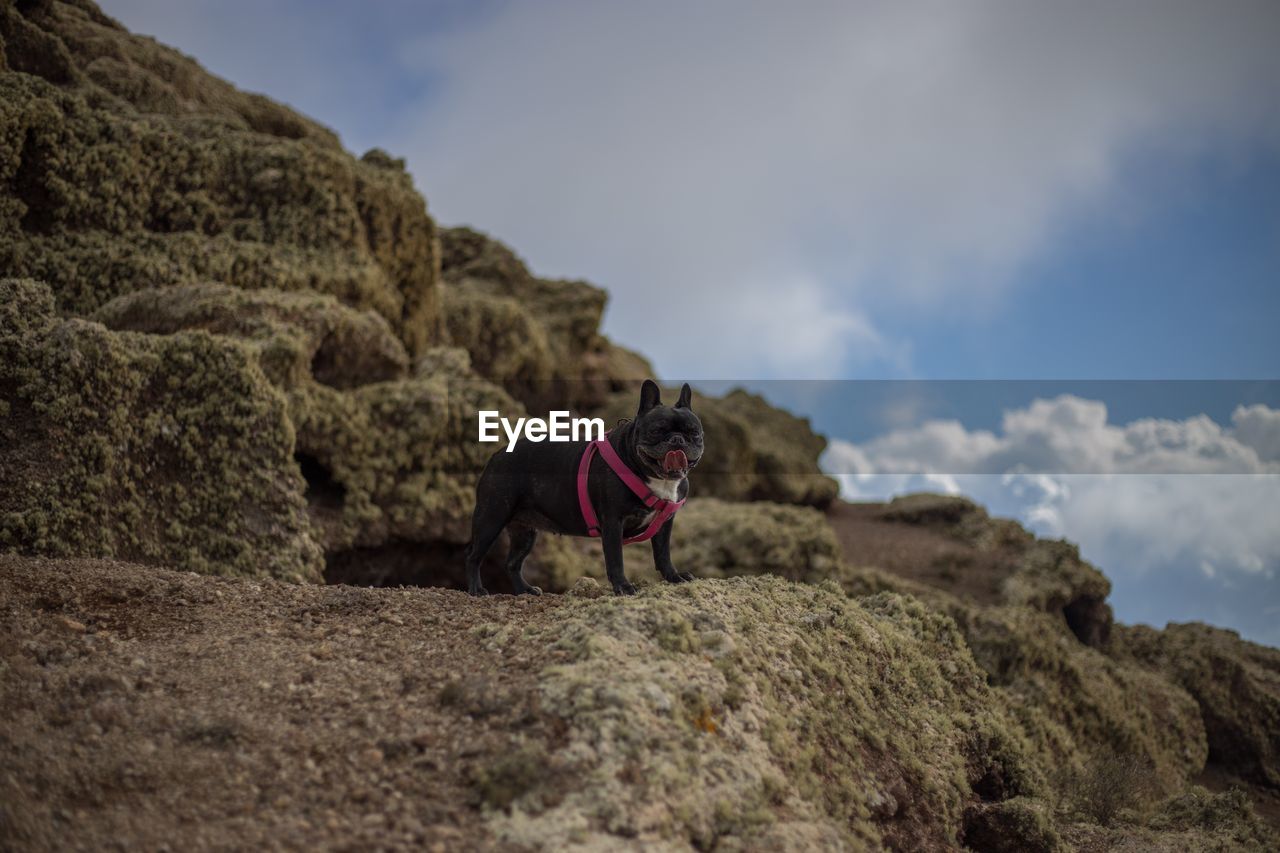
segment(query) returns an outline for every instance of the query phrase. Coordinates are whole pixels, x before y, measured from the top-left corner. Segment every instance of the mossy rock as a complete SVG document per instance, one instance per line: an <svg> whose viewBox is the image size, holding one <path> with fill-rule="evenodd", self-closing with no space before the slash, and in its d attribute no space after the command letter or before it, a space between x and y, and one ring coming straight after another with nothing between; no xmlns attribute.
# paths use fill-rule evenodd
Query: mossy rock
<svg viewBox="0 0 1280 853"><path fill-rule="evenodd" d="M293 459L294 436L284 397L267 381L248 346L203 332L155 336L110 331L95 322L55 317L51 291L34 281L0 280L0 439L0 548L28 554L109 556L201 572L315 581L321 576L321 554L312 537L303 496L303 483Z"/></svg>
<svg viewBox="0 0 1280 853"><path fill-rule="evenodd" d="M833 532L820 512L811 508L764 502L744 504L724 501L714 498L692 500L678 515L679 537L673 537L672 556L677 566L696 572L699 577L730 577L742 575L771 574L797 581L816 583L837 576L840 566L840 553Z"/></svg>
<svg viewBox="0 0 1280 853"><path fill-rule="evenodd" d="M1109 579L1081 557L1077 546L1064 540L1040 539L1013 519L992 518L986 510L967 498L957 495L918 493L896 497L884 504L839 505L832 510L837 523L846 520L874 529L868 554L861 554L857 537L846 541L850 559L858 563L884 561L874 568L898 572L925 581L944 591L980 603L1030 607L1062 618L1080 641L1097 649L1106 646L1114 618L1107 601L1111 588ZM897 548L884 548L885 540L898 542Z"/></svg>
<svg viewBox="0 0 1280 853"><path fill-rule="evenodd" d="M0 201L0 269L48 282L61 312L87 314L126 292L208 280L249 289L324 291L356 309L378 311L413 355L440 341L436 229L406 172L387 157L358 160L344 152L332 132L263 97L241 93L175 51L129 33L88 3L27 6L26 14L10 3L0 11L0 31L9 68L0 72L0 182L10 189Z"/></svg>
<svg viewBox="0 0 1280 853"><path fill-rule="evenodd" d="M583 281L537 278L509 247L471 228L451 228L440 231L446 331L450 344L468 350L476 373L499 384L536 414L556 408L587 412L600 408L610 394L624 390L635 395L644 379L653 376L652 366L641 356L614 344L598 332L608 297L606 292Z"/></svg>
<svg viewBox="0 0 1280 853"><path fill-rule="evenodd" d="M834 536L823 515L815 509L763 502L737 503L711 498L693 498L677 513L671 548L672 560L679 570L691 572L698 578L722 578L746 575L772 574L792 580L816 583L829 579L841 579L845 571ZM582 576L604 581L603 559L599 541L544 535L528 561L525 575L531 582L551 591L566 591ZM633 579L655 578L651 543L636 543L623 549L628 575Z"/></svg>
<svg viewBox="0 0 1280 853"><path fill-rule="evenodd" d="M1273 789L1280 789L1280 650L1244 641L1235 632L1196 623L1170 624L1163 631L1144 626L1124 627L1113 640L1110 651L1120 660L1135 662L1182 686L1195 698L1208 737L1209 761L1245 779Z"/></svg>
<svg viewBox="0 0 1280 853"><path fill-rule="evenodd" d="M476 442L476 411L485 407L518 416L522 409L501 390L472 372L462 350L427 349L410 374L407 354L385 320L374 311L356 311L323 294L246 291L222 285L200 284L136 292L114 299L95 314L113 328L137 330L162 335L198 329L243 341L267 375L285 394L289 419L296 434L295 457L307 481L306 493L315 537L327 552L383 546L389 543L466 543L475 481L493 447ZM423 558L425 573L416 580L429 584L432 559Z"/></svg>
<svg viewBox="0 0 1280 853"><path fill-rule="evenodd" d="M886 522L938 530L982 550L994 550L1023 547L1037 540L1035 536L1012 519L992 518L983 507L962 495L927 493L914 493L894 497L878 511L878 517Z"/></svg>
<svg viewBox="0 0 1280 853"><path fill-rule="evenodd" d="M552 729L564 732L555 760L562 769L553 798L522 794L523 785L499 785L487 821L500 841L536 849L610 845L620 839L701 849L772 849L839 848L951 849L961 843L964 809L975 800L974 786L995 771L1010 781L1008 796L1034 793L1038 777L951 621L903 597L885 595L854 601L833 585L811 586L763 575L678 585L643 585L637 598L571 596L546 624L526 625L515 638L499 633L492 641L545 645L555 659L539 675L540 709L562 721ZM485 775L507 779L506 764Z"/></svg>
<svg viewBox="0 0 1280 853"><path fill-rule="evenodd" d="M344 392L312 381L288 390L289 411L297 429L297 453L320 466L321 476L313 483L311 507L318 534L327 550L379 546L392 541L466 543L475 496L475 482L493 447L476 441L476 411L489 408L520 415L523 409L499 388L471 374L434 374L372 384Z"/></svg>
<svg viewBox="0 0 1280 853"><path fill-rule="evenodd" d="M1135 664L1114 659L1080 642L1059 616L1020 606L974 607L953 599L946 611L955 617L977 663L985 672L1003 707L1010 709L1044 766L1083 775L1094 759L1107 756L1133 756L1146 764L1153 796L1180 790L1203 769L1209 750L1199 708L1189 694L1179 686Z"/></svg>
<svg viewBox="0 0 1280 853"><path fill-rule="evenodd" d="M261 366L273 381L285 388L311 380L342 390L405 377L409 374L409 355L384 318L373 310L355 311L329 296L310 292L250 291L219 284L191 284L153 290L137 291L115 298L92 315L111 329L166 334L197 329L247 340L258 350Z"/></svg>
<svg viewBox="0 0 1280 853"><path fill-rule="evenodd" d="M1207 853L1211 851L1240 851L1244 853L1268 853L1280 848L1280 834L1256 815L1246 793L1238 789L1215 794L1197 786L1190 786L1187 790L1172 796L1149 811L1147 815L1105 827L1086 822L1060 822L1059 830L1070 848L1082 850L1137 850L1161 853Z"/></svg>

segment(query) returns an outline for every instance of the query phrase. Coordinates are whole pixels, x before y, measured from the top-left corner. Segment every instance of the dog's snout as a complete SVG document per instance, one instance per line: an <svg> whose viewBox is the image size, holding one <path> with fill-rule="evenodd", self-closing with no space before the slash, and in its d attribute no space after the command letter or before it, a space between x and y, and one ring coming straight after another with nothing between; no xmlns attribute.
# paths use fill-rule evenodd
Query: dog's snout
<svg viewBox="0 0 1280 853"><path fill-rule="evenodd" d="M686 446L686 440L683 435L676 433L669 438L669 445L673 447L682 448Z"/></svg>

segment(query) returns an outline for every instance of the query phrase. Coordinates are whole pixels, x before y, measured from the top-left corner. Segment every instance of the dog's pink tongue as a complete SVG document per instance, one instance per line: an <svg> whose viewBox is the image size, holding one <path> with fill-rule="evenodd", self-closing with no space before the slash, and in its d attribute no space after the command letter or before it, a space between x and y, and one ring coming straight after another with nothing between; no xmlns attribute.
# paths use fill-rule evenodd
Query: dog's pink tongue
<svg viewBox="0 0 1280 853"><path fill-rule="evenodd" d="M687 470L688 466L688 461L685 453L681 450L671 450L664 456L664 471L668 473Z"/></svg>

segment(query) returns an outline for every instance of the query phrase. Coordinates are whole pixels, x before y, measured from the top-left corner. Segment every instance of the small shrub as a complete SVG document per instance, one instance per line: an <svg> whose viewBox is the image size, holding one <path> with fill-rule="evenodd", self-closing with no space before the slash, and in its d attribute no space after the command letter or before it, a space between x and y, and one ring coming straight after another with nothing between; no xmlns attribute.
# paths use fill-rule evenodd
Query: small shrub
<svg viewBox="0 0 1280 853"><path fill-rule="evenodd" d="M1144 757L1135 755L1113 754L1096 757L1087 763L1082 770L1068 769L1059 774L1058 784L1065 806L1074 813L1094 823L1108 828L1122 812L1138 808L1150 799L1153 792L1151 762Z"/></svg>

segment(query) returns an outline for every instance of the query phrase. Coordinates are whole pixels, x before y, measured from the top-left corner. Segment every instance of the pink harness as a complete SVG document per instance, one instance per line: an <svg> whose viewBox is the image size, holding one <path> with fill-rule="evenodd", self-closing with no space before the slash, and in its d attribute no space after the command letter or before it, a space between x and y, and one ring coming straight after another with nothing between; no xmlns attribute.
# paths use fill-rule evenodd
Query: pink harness
<svg viewBox="0 0 1280 853"><path fill-rule="evenodd" d="M597 516L591 504L588 492L588 473L593 456L597 451L613 471L634 494L641 499L646 507L655 511L654 518L642 533L624 540L624 544L646 541L653 537L661 528L684 504L686 500L670 501L658 497L645 484L619 457L606 438L589 443L581 458L577 480L577 487L581 511L588 530L588 536L595 538L601 535Z"/></svg>

